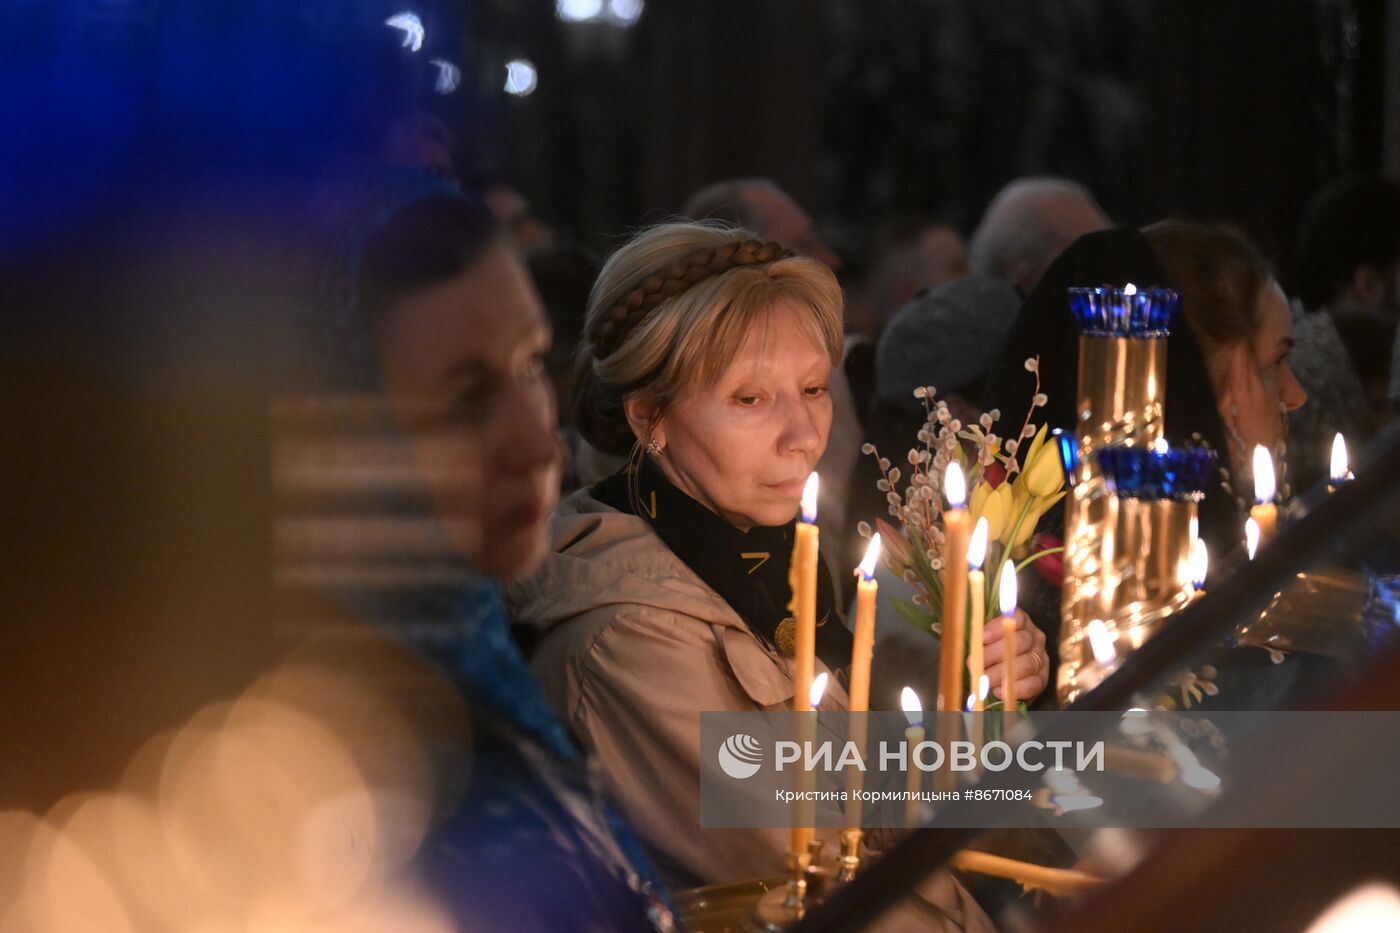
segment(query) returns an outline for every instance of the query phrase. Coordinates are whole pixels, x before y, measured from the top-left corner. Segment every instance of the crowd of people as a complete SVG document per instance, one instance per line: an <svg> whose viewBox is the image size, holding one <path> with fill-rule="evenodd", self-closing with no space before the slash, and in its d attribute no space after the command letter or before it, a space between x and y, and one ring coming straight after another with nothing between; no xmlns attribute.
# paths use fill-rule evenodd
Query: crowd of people
<svg viewBox="0 0 1400 933"><path fill-rule="evenodd" d="M459 819L475 833L497 833L526 850L559 842L547 863L573 863L564 876L590 879L567 906L613 928L674 923L666 891L781 874L787 838L776 831L702 830L699 820L699 713L787 709L793 701L791 647L784 632L793 523L806 476L821 475L820 525L828 548L818 584L817 668L837 674L825 703L840 710L851 641L845 573L864 544L856 527L885 513L885 492L864 444L905 451L926 417L914 390L931 385L957 418L972 424L983 411L1023 411L1031 394L1024 360L1037 356L1048 424L1073 428L1078 346L1064 291L1074 285L1164 285L1181 293L1182 320L1171 335L1166 433L1216 448L1225 483L1202 507L1201 534L1220 555L1238 547L1244 504L1229 484L1248 474L1255 444L1274 449L1295 487L1318 479L1327 440L1339 429L1358 447L1400 406L1400 183L1381 177L1347 178L1319 193L1301 225L1289 279L1238 229L1172 218L1118 228L1083 185L1053 176L1015 179L993 198L971 236L932 220L878 230L863 263L845 262L810 215L770 179L736 178L703 187L671 220L636 231L604 260L562 240L512 192L474 190L434 172L393 191L351 255L353 308L336 322L355 331L346 366L371 361L352 388L380 394L427 487L429 507L476 575L454 648L441 661L484 716L492 758L519 783L482 771L480 792L532 800L501 820ZM1011 664L1020 697L1053 704L1058 580L1041 577L1010 642L991 626L983 650L992 685ZM946 872L929 880L903 920L927 928L990 929L978 903ZM877 709L908 667L936 670L936 643L914 648L905 630L876 651ZM594 807L573 807L553 793L562 785L592 787ZM530 901L502 878L483 897ZM461 812L485 803L469 788Z"/></svg>

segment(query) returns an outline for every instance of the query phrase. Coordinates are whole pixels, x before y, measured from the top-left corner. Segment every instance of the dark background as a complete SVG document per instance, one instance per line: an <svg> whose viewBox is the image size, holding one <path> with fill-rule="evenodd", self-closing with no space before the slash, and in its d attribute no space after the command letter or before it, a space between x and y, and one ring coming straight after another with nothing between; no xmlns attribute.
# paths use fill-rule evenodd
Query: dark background
<svg viewBox="0 0 1400 933"><path fill-rule="evenodd" d="M915 214L948 219L969 233L990 196L1012 176L1045 173L1068 175L1089 185L1115 220L1141 224L1171 213L1238 223L1285 263L1299 215L1312 191L1344 171L1382 168L1386 10L1384 3L1332 0L1280 3L1129 0L1029 3L1012 0L763 0L657 0L633 28L556 21L547 4L483 3L478 16L483 78L498 66L486 46L529 57L540 67L540 87L531 97L501 101L502 146L493 165L517 181L547 218L591 241L678 210L689 192L707 181L734 175L769 175L829 225L860 230L893 216Z"/></svg>

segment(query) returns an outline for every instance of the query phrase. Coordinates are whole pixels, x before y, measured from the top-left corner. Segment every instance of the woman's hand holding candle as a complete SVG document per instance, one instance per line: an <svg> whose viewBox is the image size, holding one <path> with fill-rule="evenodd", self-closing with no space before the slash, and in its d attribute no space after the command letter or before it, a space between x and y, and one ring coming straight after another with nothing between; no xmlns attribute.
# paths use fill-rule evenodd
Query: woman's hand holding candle
<svg viewBox="0 0 1400 933"><path fill-rule="evenodd" d="M1048 686L1049 674L1045 635L1022 610L1018 609L1015 616L1016 627L1012 648L1012 669L1016 677L1015 687L1017 699L1030 703ZM984 670L992 688L992 695L999 699L1003 698L1004 663L1007 650L1003 624L985 626L983 634L983 650Z"/></svg>

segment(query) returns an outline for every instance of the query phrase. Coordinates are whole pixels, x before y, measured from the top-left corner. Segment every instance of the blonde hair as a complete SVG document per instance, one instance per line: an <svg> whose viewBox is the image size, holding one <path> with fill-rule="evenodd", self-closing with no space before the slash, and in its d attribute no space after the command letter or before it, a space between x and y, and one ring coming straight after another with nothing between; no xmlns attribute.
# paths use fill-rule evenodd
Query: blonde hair
<svg viewBox="0 0 1400 933"><path fill-rule="evenodd" d="M748 231L718 222L665 223L641 231L607 260L590 294L584 333L590 335L581 349L576 390L576 420L585 438L599 450L620 456L632 456L645 439L634 436L625 414L624 399L638 390L650 394L659 418L688 391L713 385L740 351L754 324L765 322L774 302L786 299L813 311L803 322L814 344L825 349L833 366L840 362L843 343L843 295L835 276L823 263L797 256L730 268L703 278L661 302L616 343L598 339L602 318L679 260L699 251L743 243L754 236Z"/></svg>

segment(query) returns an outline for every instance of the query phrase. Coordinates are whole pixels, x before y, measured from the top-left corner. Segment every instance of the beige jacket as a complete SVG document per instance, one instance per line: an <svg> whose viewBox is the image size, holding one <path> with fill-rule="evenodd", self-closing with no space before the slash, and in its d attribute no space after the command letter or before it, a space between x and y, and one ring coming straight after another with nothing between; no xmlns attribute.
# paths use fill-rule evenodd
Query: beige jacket
<svg viewBox="0 0 1400 933"><path fill-rule="evenodd" d="M784 871L787 834L784 830L706 830L699 825L699 713L703 711L751 711L787 708L793 693L791 663L763 645L730 606L674 555L644 521L596 501L585 488L562 502L551 519L552 551L537 574L508 588L505 597L516 622L537 627L539 636L531 664L551 703L600 765L605 783L628 821L654 854L663 872L680 885L720 883L778 875ZM941 871L921 893L928 902L918 911L920 929L992 930L987 917L950 875ZM846 709L845 692L834 681L822 704L827 709Z"/></svg>

